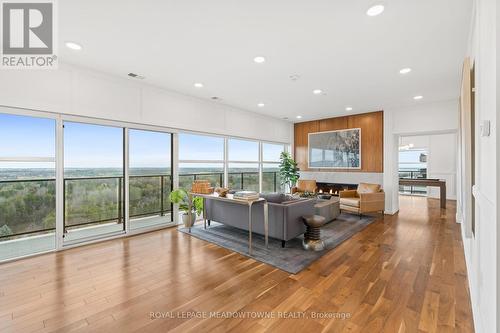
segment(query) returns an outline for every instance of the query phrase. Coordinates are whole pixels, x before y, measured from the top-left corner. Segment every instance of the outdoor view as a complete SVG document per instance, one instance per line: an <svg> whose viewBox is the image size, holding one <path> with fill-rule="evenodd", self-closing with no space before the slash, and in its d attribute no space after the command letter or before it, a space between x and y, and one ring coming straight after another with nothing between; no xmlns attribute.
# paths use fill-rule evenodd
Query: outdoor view
<svg viewBox="0 0 500 333"><path fill-rule="evenodd" d="M427 178L427 151L422 149L413 149L409 150L399 150L399 178L409 178L413 179L420 178ZM423 186L413 186L399 185L399 191L401 194L420 195L427 195L427 187Z"/></svg>
<svg viewBox="0 0 500 333"><path fill-rule="evenodd" d="M55 168L55 120L0 114L0 141L14 143L0 145L0 240L54 230L56 218L55 205L56 197ZM65 230L89 228L98 225L116 225L115 230L122 230L124 221L124 179L123 128L68 122L64 122L64 220ZM129 204L131 220L152 216L165 216L172 211L168 197L172 187L171 158L171 134L131 129L129 133L129 169L130 175ZM179 186L188 189L195 179L208 179L213 186L222 186L224 182L224 138L185 134L179 134ZM232 189L259 190L259 162L257 142L234 140L230 145L233 154L229 154L232 159L228 166L228 186ZM280 191L279 164L279 155L283 145L264 144L262 188L264 192Z"/></svg>

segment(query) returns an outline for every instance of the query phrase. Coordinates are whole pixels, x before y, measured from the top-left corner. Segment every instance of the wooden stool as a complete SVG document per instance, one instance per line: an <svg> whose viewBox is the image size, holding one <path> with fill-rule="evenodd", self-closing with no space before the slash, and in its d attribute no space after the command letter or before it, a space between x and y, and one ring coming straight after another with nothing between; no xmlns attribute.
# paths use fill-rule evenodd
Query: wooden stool
<svg viewBox="0 0 500 333"><path fill-rule="evenodd" d="M323 216L315 215L310 215L308 216L303 216L304 223L307 229L304 235L303 248L306 250L319 251L324 250L325 246L323 241L321 239L320 228L325 224L326 220Z"/></svg>

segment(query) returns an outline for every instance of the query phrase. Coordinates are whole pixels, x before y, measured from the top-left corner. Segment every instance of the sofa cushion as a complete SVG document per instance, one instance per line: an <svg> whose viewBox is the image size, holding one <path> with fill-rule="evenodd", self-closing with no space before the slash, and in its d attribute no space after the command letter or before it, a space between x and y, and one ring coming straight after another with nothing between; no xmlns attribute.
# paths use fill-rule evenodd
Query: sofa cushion
<svg viewBox="0 0 500 333"><path fill-rule="evenodd" d="M360 201L360 199L358 198L341 198L340 200L340 204L343 205L355 207L359 207Z"/></svg>
<svg viewBox="0 0 500 333"><path fill-rule="evenodd" d="M279 204L283 202L288 200L287 196L285 194L281 193L261 193L259 196L262 198L266 199L267 202L272 203L277 203Z"/></svg>
<svg viewBox="0 0 500 333"><path fill-rule="evenodd" d="M381 186L378 184L363 183L359 183L357 190L358 193L375 193L380 191Z"/></svg>

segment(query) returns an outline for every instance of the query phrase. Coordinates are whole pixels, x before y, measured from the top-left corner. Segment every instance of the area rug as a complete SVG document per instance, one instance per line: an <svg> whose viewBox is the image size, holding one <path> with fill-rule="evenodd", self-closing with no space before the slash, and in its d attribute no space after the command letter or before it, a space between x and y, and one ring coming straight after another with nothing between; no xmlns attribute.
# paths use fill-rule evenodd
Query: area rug
<svg viewBox="0 0 500 333"><path fill-rule="evenodd" d="M322 238L325 244L325 250L316 252L303 250L302 245L303 235L287 242L285 248L281 248L281 241L275 239L269 238L269 248L265 248L264 236L253 233L252 255L248 255L248 232L243 230L224 225L216 222L212 222L210 227L205 230L202 224L197 224L191 228L191 234L188 228L183 227L178 229L179 231L209 242L275 267L290 273L295 274L306 268L322 256L356 234L375 221L375 217L364 216L360 219L357 215L342 213L337 219L329 223L321 228Z"/></svg>

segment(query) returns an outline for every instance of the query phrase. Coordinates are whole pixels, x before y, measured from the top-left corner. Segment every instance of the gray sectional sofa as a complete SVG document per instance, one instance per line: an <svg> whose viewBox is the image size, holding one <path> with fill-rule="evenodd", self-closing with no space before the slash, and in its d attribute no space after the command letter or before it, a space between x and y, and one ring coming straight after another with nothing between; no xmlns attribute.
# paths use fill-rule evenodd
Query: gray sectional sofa
<svg viewBox="0 0 500 333"><path fill-rule="evenodd" d="M306 229L301 216L314 215L316 201L312 199L296 199L284 194L276 194L261 194L261 196L267 200L269 218L268 222L269 230L269 237L277 239L282 241L282 246L285 247L285 242L294 238L304 233ZM246 206L226 201L210 200L206 200L206 212L208 220L217 222L244 230L248 231L248 209ZM252 232L259 234L264 235L264 224L263 205L259 204L252 207Z"/></svg>

